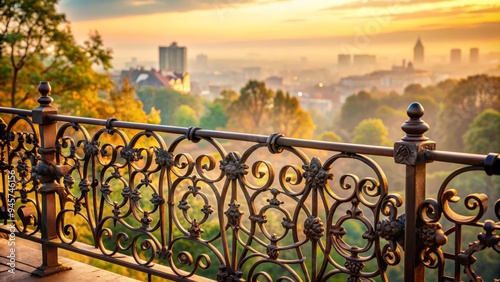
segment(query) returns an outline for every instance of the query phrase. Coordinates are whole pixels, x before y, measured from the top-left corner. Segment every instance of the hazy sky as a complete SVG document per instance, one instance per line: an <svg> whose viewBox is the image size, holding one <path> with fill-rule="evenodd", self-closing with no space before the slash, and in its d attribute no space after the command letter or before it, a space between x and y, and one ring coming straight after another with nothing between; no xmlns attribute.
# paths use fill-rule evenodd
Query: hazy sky
<svg viewBox="0 0 500 282"><path fill-rule="evenodd" d="M60 0L59 11L65 12L79 43L85 39L90 30L98 30L103 37L105 44L113 49L116 61L124 61L134 57L141 61L155 61L158 57L158 47L167 45L176 40L179 45L188 47L188 57L192 58L202 52L213 58L241 58L254 54L264 59L298 58L305 56L313 60L323 58L334 60L338 53L363 53L411 58L413 46L420 35L428 55L448 56L450 48L461 48L466 55L470 47L479 47L481 54L500 51L500 5L498 0L395 0L391 1L381 0L227 0Z"/></svg>

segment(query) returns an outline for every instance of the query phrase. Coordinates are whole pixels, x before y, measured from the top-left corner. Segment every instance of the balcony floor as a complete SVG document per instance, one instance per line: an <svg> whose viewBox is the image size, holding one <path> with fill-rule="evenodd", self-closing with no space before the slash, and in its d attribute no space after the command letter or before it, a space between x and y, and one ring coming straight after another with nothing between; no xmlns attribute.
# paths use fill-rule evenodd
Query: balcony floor
<svg viewBox="0 0 500 282"><path fill-rule="evenodd" d="M72 267L71 270L65 271L49 276L41 278L35 276L31 276L31 272L41 265L42 261L42 257L40 245L20 238L15 238L15 244L16 264L15 274L9 273L10 266L8 266L9 259L7 257L10 253L11 246L8 245L8 241L5 233L0 233L0 282L15 281L39 281L62 282L70 281L73 282L93 281L91 282L102 281L124 281L128 282L139 281L115 273L104 270L82 263L63 257L60 252L59 261L64 265Z"/></svg>

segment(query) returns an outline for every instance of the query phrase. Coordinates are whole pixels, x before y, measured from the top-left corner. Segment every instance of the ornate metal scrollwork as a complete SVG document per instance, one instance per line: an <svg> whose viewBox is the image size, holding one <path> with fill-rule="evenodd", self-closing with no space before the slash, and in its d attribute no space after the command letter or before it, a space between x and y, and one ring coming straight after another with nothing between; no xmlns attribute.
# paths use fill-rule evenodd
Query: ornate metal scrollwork
<svg viewBox="0 0 500 282"><path fill-rule="evenodd" d="M473 254L488 248L492 248L498 253L500 253L500 237L494 232L500 228L492 219L486 219L481 224L481 219L485 217L488 207L488 195L480 193L473 193L466 196L463 201L464 207L470 212L464 212L464 208L457 208L460 199L458 190L448 187L451 181L463 174L468 172L482 170L482 167L477 167L471 166L458 169L449 175L443 182L437 194L437 200L433 199L427 199L420 205L418 214L422 223L419 229L419 239L424 248L420 255L420 259L425 266L431 268L438 268L441 274L444 270L447 259L452 259L458 262L462 266L464 272L470 281L483 281L481 277L475 273L472 266L476 259ZM470 243L468 249L462 250L461 242L466 234L462 232L464 226L475 228L482 226L485 232L478 235L478 241ZM448 253L442 246L446 245L449 236L454 235L455 239L460 241L454 243L454 251ZM456 271L452 276L457 280L461 279L461 273ZM497 200L495 211L498 219L498 209L499 205ZM443 216L446 221L443 220L443 224L439 223ZM442 228L447 225L447 229Z"/></svg>
<svg viewBox="0 0 500 282"><path fill-rule="evenodd" d="M473 255L475 253L483 250L486 248L491 248L495 251L500 254L500 236L493 231L500 229L500 226L491 220L486 220L484 223L483 228L485 232L481 233L477 236L478 240L470 243L468 248L464 251L460 252L457 258L459 263L464 266L464 270L466 274L471 281L483 281L480 275L479 277L472 268L472 264L477 260Z"/></svg>

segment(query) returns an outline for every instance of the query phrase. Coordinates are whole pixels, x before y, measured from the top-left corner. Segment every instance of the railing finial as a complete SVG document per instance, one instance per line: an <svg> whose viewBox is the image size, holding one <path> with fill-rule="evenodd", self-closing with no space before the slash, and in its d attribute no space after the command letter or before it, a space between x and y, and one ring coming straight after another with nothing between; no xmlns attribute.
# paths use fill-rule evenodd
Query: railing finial
<svg viewBox="0 0 500 282"><path fill-rule="evenodd" d="M407 114L410 118L401 126L402 130L407 134L401 139L404 141L425 141L430 138L425 137L424 133L430 129L429 125L420 118L424 115L424 109L422 105L418 102L414 102L409 106L407 110Z"/></svg>
<svg viewBox="0 0 500 282"><path fill-rule="evenodd" d="M51 92L51 87L49 82L47 81L41 81L38 87L38 90L41 96L41 97L38 98L38 102L39 102L41 107L46 107L50 105L53 101L53 98L49 96Z"/></svg>

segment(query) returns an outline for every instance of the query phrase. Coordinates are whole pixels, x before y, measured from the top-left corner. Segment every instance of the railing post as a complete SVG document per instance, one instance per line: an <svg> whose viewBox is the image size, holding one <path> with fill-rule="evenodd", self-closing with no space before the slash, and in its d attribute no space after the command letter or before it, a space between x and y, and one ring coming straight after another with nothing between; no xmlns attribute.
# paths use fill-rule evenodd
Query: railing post
<svg viewBox="0 0 500 282"><path fill-rule="evenodd" d="M40 143L39 152L41 156L41 161L38 165L33 167L33 176L42 183L40 190L42 201L41 205L42 211L40 223L41 225L42 249L42 265L32 272L32 275L41 276L45 276L72 268L62 265L58 260L58 251L57 247L47 245L46 242L57 238L56 227L56 192L64 187L56 183L65 169L61 166L56 166L55 160L56 123L51 121L46 117L50 114L57 114L57 108L51 105L53 99L49 96L51 89L49 82L41 82L38 89L41 96L38 100L40 105L33 110L33 122L39 125Z"/></svg>
<svg viewBox="0 0 500 282"><path fill-rule="evenodd" d="M423 135L429 129L429 125L421 119L424 113L424 109L420 103L414 102L407 108L407 113L410 118L402 125L402 129L406 134L402 139L394 144L394 158L396 163L402 164L406 165L405 198L405 215L404 256L404 276L405 282L425 281L424 265L420 261L419 256L423 247L421 242L418 238L418 229L419 225L418 218L418 207L425 199L426 165L427 161L425 155L425 150L435 150L436 144Z"/></svg>

